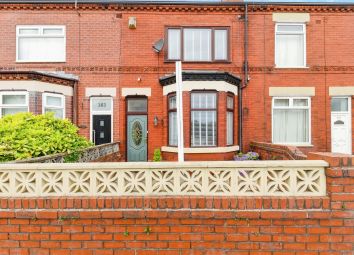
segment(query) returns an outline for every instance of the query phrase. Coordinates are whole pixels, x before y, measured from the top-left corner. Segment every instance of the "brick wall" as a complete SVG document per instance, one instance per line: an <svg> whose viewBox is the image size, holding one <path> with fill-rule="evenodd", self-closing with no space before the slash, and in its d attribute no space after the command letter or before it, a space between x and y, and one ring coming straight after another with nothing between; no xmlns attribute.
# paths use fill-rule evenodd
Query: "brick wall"
<svg viewBox="0 0 354 255"><path fill-rule="evenodd" d="M174 63L164 62L165 52L156 54L151 47L156 40L165 37L165 27L170 26L221 26L230 27L231 62L227 63L183 63L184 70L218 70L227 71L242 77L244 20L239 18L243 13L242 8L235 6L220 7L204 6L136 6L118 7L118 5L79 5L79 10L74 10L74 5L41 5L22 7L18 5L2 5L0 11L0 24L2 35L0 53L0 70L53 70L74 73L80 77L78 88L78 124L81 128L80 133L89 137L90 117L89 98L85 96L85 89L89 87L117 87L117 94L114 98L113 136L115 141L121 141L121 152L125 152L126 121L125 108L126 100L120 94L121 88L152 88L152 95L149 99L149 113L148 117L149 133L149 159L152 159L154 149L167 145L167 125L154 127L152 123L154 116L167 120L167 107L158 78L164 75L174 72ZM331 150L330 119L330 97L328 92L329 86L353 86L353 69L354 63L352 42L354 38L352 31L353 15L352 8L333 7L273 6L268 7L252 6L249 15L249 47L250 81L248 87L243 90L244 101L244 146L243 151L248 151L250 141L260 141L271 142L271 98L269 94L269 87L285 86L290 87L315 87L315 96L311 98L311 136L312 146L301 148L305 151L327 151ZM16 43L15 25L33 25L35 24L58 24L67 26L67 54L66 63L15 63ZM307 68L299 69L274 69L274 23L272 19L272 12L310 12L310 22L306 25L307 35ZM128 29L128 17L137 17L137 29ZM223 144L222 132L218 138ZM186 142L190 138L186 132ZM209 158L215 159L212 153ZM185 112L189 112L187 104ZM188 97L184 102L190 102Z"/></svg>
<svg viewBox="0 0 354 255"><path fill-rule="evenodd" d="M264 198L258 197L251 198L235 197L162 197L68 198L47 198L0 199L0 254L31 254L35 255L70 254L77 255L118 254L132 255L145 254L160 255L239 254L316 255L320 254L343 255L351 255L354 248L354 205L353 198L354 178L353 157L317 153L308 155L312 159L325 159L332 165L326 170L328 197L307 197L303 198L285 197Z"/></svg>
<svg viewBox="0 0 354 255"><path fill-rule="evenodd" d="M269 143L259 142L251 142L250 145L251 150L258 153L260 157L261 160L303 160L307 159L307 156L298 148L294 146L289 146Z"/></svg>

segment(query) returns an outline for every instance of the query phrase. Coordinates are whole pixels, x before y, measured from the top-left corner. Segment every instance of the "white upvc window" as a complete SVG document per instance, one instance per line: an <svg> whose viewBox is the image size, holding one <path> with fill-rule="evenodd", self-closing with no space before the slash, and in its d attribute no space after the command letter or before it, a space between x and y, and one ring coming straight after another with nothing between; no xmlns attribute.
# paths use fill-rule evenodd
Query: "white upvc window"
<svg viewBox="0 0 354 255"><path fill-rule="evenodd" d="M5 92L0 92L0 117L2 117L6 115L14 114L20 112L27 112L29 111L29 107L28 92L24 91L3 91Z"/></svg>
<svg viewBox="0 0 354 255"><path fill-rule="evenodd" d="M277 23L275 31L275 66L281 68L302 68L306 67L306 25L303 23Z"/></svg>
<svg viewBox="0 0 354 255"><path fill-rule="evenodd" d="M273 143L279 144L300 145L311 145L311 99L308 97L274 97L272 105L273 105L272 114L272 139Z"/></svg>
<svg viewBox="0 0 354 255"><path fill-rule="evenodd" d="M16 62L66 62L66 32L65 26L47 25L44 26L40 25L23 25L19 26L16 26Z"/></svg>
<svg viewBox="0 0 354 255"><path fill-rule="evenodd" d="M53 112L55 117L60 119L64 119L65 117L65 96L63 95L51 93L43 93L42 96L42 110L43 114L50 112Z"/></svg>

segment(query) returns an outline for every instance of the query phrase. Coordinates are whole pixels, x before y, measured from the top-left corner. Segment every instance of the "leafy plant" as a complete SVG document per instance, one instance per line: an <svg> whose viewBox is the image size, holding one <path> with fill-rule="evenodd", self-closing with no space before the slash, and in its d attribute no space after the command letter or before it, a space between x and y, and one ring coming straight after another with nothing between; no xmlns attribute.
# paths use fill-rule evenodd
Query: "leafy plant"
<svg viewBox="0 0 354 255"><path fill-rule="evenodd" d="M43 156L58 153L69 153L78 151L79 150L94 145L85 138L78 135L78 128L69 121L55 118L53 113L48 113L44 115L34 115L31 113L18 113L14 115L8 115L0 119L0 162L31 158Z"/></svg>
<svg viewBox="0 0 354 255"><path fill-rule="evenodd" d="M239 153L234 156L234 160L237 161L256 160L259 160L259 154L255 152L248 152L244 154L244 153L241 152Z"/></svg>
<svg viewBox="0 0 354 255"><path fill-rule="evenodd" d="M155 149L154 151L153 160L154 162L158 162L162 161L162 159L161 150L159 149Z"/></svg>

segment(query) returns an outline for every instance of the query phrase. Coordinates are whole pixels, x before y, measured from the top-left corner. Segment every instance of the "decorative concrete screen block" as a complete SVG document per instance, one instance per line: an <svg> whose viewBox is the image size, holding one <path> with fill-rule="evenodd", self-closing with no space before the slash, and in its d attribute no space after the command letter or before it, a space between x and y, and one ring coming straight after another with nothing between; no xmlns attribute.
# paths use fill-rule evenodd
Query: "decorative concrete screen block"
<svg viewBox="0 0 354 255"><path fill-rule="evenodd" d="M143 196L150 195L155 196L170 195L234 196L326 196L326 184L324 168L328 164L324 161L293 161L226 162L216 162L156 163L152 162L136 163L93 163L71 164L6 164L0 165L0 197L73 196Z"/></svg>

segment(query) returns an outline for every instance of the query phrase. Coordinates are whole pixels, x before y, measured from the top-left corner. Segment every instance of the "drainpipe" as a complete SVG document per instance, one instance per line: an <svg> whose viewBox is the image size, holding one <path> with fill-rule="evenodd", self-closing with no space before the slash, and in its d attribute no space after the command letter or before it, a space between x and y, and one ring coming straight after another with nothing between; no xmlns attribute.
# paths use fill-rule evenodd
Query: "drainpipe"
<svg viewBox="0 0 354 255"><path fill-rule="evenodd" d="M243 83L238 89L239 100L238 101L238 113L239 111L238 118L239 127L238 134L240 151L242 151L243 147L243 101L242 90L247 87L248 83L248 6L246 2L244 13L245 11L244 18L244 59L243 68L244 74Z"/></svg>

